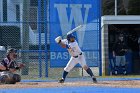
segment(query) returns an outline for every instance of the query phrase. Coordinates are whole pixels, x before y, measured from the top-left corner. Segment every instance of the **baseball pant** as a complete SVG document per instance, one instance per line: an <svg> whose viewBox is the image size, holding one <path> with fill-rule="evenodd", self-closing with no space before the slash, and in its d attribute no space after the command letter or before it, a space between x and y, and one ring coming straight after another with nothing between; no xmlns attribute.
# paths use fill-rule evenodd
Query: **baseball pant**
<svg viewBox="0 0 140 93"><path fill-rule="evenodd" d="M64 69L64 70L68 72L72 69L73 69L74 66L79 63L83 68L86 64L87 66L84 55L82 54L83 55L78 55L78 57L77 58L73 57L71 57L69 61Z"/></svg>

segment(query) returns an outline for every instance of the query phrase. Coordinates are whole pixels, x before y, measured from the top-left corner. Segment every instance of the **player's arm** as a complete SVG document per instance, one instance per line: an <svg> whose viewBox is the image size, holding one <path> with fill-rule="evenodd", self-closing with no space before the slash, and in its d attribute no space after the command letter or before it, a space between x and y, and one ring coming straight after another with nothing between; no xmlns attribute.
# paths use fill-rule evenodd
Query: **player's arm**
<svg viewBox="0 0 140 93"><path fill-rule="evenodd" d="M6 66L5 68L4 66L0 64L0 70L6 70Z"/></svg>
<svg viewBox="0 0 140 93"><path fill-rule="evenodd" d="M115 43L112 47L112 52L114 58L116 55L116 50L117 42L115 42Z"/></svg>
<svg viewBox="0 0 140 93"><path fill-rule="evenodd" d="M67 48L67 45L61 42L59 43L58 43L61 47L66 48Z"/></svg>
<svg viewBox="0 0 140 93"><path fill-rule="evenodd" d="M26 64L21 63L18 63L18 65L15 61L15 66L16 64L15 69L17 70L21 69L26 66L24 65Z"/></svg>
<svg viewBox="0 0 140 93"><path fill-rule="evenodd" d="M115 57L115 51L113 49L113 53L112 51L113 54L113 57Z"/></svg>
<svg viewBox="0 0 140 93"><path fill-rule="evenodd" d="M21 63L19 64L18 64L14 61L10 64L12 64L12 68L11 66L9 69L10 72L14 72L23 68L25 65Z"/></svg>
<svg viewBox="0 0 140 93"><path fill-rule="evenodd" d="M62 38L63 37L59 36L55 38L55 42L59 44L61 47L66 48L68 47L68 45L62 42Z"/></svg>
<svg viewBox="0 0 140 93"><path fill-rule="evenodd" d="M5 67L6 64L4 60L2 60L2 62L0 64L0 70L6 70L6 65Z"/></svg>

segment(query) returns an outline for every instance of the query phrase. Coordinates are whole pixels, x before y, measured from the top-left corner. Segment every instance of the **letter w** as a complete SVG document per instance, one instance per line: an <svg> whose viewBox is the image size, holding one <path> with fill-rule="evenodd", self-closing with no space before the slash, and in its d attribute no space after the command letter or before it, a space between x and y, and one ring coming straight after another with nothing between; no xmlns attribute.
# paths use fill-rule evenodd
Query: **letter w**
<svg viewBox="0 0 140 93"><path fill-rule="evenodd" d="M91 8L91 5L86 4L85 6L84 4L84 9L82 8L82 4L70 4L70 6L67 5L69 4L56 4L53 6L57 9L60 22L61 29L62 31L62 35L65 35L70 29L71 31L72 24L74 21L75 25L76 26L77 26L81 24L85 24L87 23L89 8ZM86 11L84 12L82 12L82 9ZM85 13L84 15L84 19L83 17L83 14L81 13ZM72 11L68 11L68 9L70 10Z"/></svg>

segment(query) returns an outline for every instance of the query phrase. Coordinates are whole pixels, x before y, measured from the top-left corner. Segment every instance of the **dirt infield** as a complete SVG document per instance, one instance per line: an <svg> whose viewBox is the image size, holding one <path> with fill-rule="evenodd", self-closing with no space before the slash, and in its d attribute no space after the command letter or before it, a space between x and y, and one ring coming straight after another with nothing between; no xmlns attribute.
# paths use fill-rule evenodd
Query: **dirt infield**
<svg viewBox="0 0 140 93"><path fill-rule="evenodd" d="M56 87L63 87L76 86L74 87L83 86L96 86L100 87L98 86L103 87L117 87L122 88L120 87L124 88L122 87L127 88L140 88L140 81L138 80L128 80L126 81L98 81L98 83L96 83L96 84L89 81L82 81L66 82L62 84L61 84L57 82L21 82L14 84L9 84L3 85L5 84L0 85L0 88L48 88L53 87L51 88Z"/></svg>

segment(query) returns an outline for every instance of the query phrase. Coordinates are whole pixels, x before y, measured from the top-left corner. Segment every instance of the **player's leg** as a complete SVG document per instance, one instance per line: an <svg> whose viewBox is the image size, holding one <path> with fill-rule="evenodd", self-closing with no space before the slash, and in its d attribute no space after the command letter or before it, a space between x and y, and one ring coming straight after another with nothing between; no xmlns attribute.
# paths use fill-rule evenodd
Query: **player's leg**
<svg viewBox="0 0 140 93"><path fill-rule="evenodd" d="M65 79L68 74L68 72L64 70L63 73L62 78L57 82L61 83L64 83Z"/></svg>
<svg viewBox="0 0 140 93"><path fill-rule="evenodd" d="M120 64L121 58L120 56L116 56L115 69L115 75L119 74L118 73L119 68Z"/></svg>
<svg viewBox="0 0 140 93"><path fill-rule="evenodd" d="M83 68L91 77L94 83L98 82L97 81L96 78L93 73L91 69L86 65L84 65Z"/></svg>
<svg viewBox="0 0 140 93"><path fill-rule="evenodd" d="M70 71L72 68L73 70L73 68L77 63L76 64L76 59L72 57L71 57L68 63L64 69L62 77L59 81L59 83L64 83L65 79Z"/></svg>
<svg viewBox="0 0 140 93"><path fill-rule="evenodd" d="M121 65L122 71L123 69L123 74L126 75L127 74L126 69L126 60L125 56L122 56Z"/></svg>
<svg viewBox="0 0 140 93"><path fill-rule="evenodd" d="M18 74L13 74L13 78L16 82L20 82L21 80L21 76Z"/></svg>
<svg viewBox="0 0 140 93"><path fill-rule="evenodd" d="M91 77L94 83L98 82L97 81L91 69L87 66L84 55L80 55L82 56L79 58L79 63L82 67Z"/></svg>

